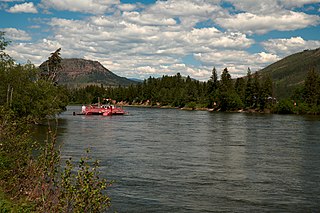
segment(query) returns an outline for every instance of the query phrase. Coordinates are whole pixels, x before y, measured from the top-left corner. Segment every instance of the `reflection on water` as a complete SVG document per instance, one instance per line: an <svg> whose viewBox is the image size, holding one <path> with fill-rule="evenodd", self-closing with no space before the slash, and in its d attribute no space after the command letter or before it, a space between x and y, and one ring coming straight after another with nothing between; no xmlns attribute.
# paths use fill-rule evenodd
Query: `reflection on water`
<svg viewBox="0 0 320 213"><path fill-rule="evenodd" d="M239 113L211 113L204 111L185 111L170 109L126 108L130 115L109 117L97 116L72 116L72 111L79 111L77 107L70 106L67 111L61 115L60 126L63 130L59 135L59 139L63 144L63 157L77 159L84 154L84 150L89 147L94 158L102 161L102 174L109 179L116 180L116 184L109 190L112 200L113 210L120 212L214 212L218 211L255 212L261 211L282 212L317 212L320 208L320 140L320 117L313 117L270 115L259 115Z"/></svg>

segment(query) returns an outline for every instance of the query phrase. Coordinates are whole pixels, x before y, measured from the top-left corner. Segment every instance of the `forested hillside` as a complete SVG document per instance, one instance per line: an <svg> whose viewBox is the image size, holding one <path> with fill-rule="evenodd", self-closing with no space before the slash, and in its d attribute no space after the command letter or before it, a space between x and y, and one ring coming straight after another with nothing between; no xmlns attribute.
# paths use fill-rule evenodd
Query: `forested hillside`
<svg viewBox="0 0 320 213"><path fill-rule="evenodd" d="M306 50L302 52L296 53L286 57L279 61L274 63L259 71L258 73L265 76L269 75L273 80L275 88L275 95L278 99L287 98L294 94L295 89L302 86L307 75L307 72L313 69L320 75L320 48L312 50Z"/></svg>

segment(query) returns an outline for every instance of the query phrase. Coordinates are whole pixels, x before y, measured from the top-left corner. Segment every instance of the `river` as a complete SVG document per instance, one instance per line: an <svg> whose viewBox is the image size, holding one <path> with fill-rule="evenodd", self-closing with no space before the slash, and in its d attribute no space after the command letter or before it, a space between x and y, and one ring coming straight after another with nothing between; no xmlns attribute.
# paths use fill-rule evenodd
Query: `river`
<svg viewBox="0 0 320 213"><path fill-rule="evenodd" d="M77 159L84 155L86 149L90 148L92 157L101 161L101 176L117 181L107 191L112 200L111 212L271 212L320 212L320 117L310 116L210 112L204 111L187 111L175 109L125 108L129 113L128 115L107 117L99 116L73 116L71 112L80 110L80 106L69 106L67 111L60 115L60 130L58 139L62 144L62 159L70 158Z"/></svg>

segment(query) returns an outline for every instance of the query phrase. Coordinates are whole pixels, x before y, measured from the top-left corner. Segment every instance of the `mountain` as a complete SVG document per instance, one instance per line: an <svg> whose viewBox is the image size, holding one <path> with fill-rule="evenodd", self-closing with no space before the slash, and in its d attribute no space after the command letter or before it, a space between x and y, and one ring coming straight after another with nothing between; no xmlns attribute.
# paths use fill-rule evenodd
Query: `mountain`
<svg viewBox="0 0 320 213"><path fill-rule="evenodd" d="M76 58L72 58L68 59L62 59L61 64L61 68L58 72L57 79L58 84L66 84L70 86L83 86L95 84L96 85L100 85L102 84L106 86L127 86L133 84L137 84L137 82L128 79L117 75L107 69L101 64L97 61L88 60ZM45 72L47 71L47 61L40 64L39 68Z"/></svg>
<svg viewBox="0 0 320 213"><path fill-rule="evenodd" d="M320 48L312 50L305 50L301 52L293 54L282 59L274 63L259 71L260 76L264 76L269 75L273 80L274 84L275 96L278 98L288 98L294 93L295 89L303 84L307 74L310 69L315 69L320 75Z"/></svg>
<svg viewBox="0 0 320 213"><path fill-rule="evenodd" d="M140 83L142 83L144 80L136 78L127 78L130 80Z"/></svg>

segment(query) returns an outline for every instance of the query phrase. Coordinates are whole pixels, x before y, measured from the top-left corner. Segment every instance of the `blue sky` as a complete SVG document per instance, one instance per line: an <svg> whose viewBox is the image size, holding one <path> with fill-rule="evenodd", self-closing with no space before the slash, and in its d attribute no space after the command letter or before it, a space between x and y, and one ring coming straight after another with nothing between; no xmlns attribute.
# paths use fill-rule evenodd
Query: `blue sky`
<svg viewBox="0 0 320 213"><path fill-rule="evenodd" d="M233 77L244 76L249 66L254 72L288 55L307 49L320 48L320 0L170 0L165 1L149 0L37 0L33 1L23 0L0 0L0 31L6 32L7 39L12 41L6 50L18 63L25 63L29 61L37 65L46 60L50 53L61 47L61 54L63 58L82 58L99 61L107 68L120 76L143 79L152 76L173 75L179 72L183 75L187 75L200 80L209 80L213 66L221 72L226 66Z"/></svg>

